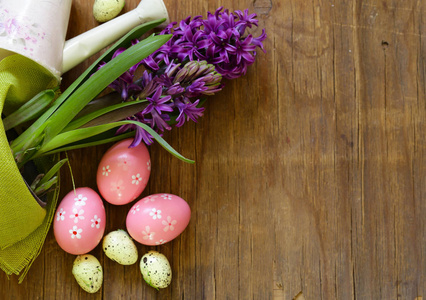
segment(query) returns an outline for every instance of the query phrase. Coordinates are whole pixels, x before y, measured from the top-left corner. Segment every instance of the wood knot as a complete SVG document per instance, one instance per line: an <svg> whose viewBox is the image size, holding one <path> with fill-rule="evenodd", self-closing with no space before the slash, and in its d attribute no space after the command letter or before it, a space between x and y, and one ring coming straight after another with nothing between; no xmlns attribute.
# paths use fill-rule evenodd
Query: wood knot
<svg viewBox="0 0 426 300"><path fill-rule="evenodd" d="M383 40L382 40L381 44L383 48L384 49L388 48L389 44L387 41Z"/></svg>

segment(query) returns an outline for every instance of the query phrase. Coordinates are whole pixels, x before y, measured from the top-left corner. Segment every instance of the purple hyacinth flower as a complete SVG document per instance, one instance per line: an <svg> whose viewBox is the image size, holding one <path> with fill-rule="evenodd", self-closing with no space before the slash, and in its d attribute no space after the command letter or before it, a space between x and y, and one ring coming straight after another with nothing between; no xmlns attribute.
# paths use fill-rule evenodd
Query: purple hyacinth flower
<svg viewBox="0 0 426 300"><path fill-rule="evenodd" d="M176 119L177 123L176 126L178 127L182 126L185 122L185 118L187 122L190 118L192 121L197 122L197 119L202 116L205 109L204 107L198 108L197 107L198 103L199 105L199 100L197 100L193 103L191 103L189 99L187 98L186 98L181 101L177 100L176 99L175 104L179 111L179 115Z"/></svg>
<svg viewBox="0 0 426 300"><path fill-rule="evenodd" d="M147 107L142 111L142 114L146 114L151 113L151 114L155 111L159 114L163 113L162 112L162 111L171 112L173 111L173 108L168 105L164 103L168 102L171 98L172 97L170 95L162 97L161 96L162 92L162 88L160 86L153 95L152 97L147 97L147 99L149 103Z"/></svg>
<svg viewBox="0 0 426 300"><path fill-rule="evenodd" d="M254 45L261 48L265 53L265 51L263 45L262 41L263 42L266 38L267 36L265 30L266 29L262 29L262 33L259 37L253 38L252 43Z"/></svg>
<svg viewBox="0 0 426 300"><path fill-rule="evenodd" d="M209 53L209 56L216 56L216 59L213 59L211 62L217 64L222 62L229 63L229 57L228 53L235 51L235 46L231 45L231 40L234 36L231 29L227 29L227 30L216 33L212 32L209 36L212 42L207 49L207 53Z"/></svg>
<svg viewBox="0 0 426 300"><path fill-rule="evenodd" d="M236 55L236 60L237 64L241 64L240 63L243 58L248 64L253 64L255 59L253 54L251 54L255 51L256 47L256 46L251 44L253 39L252 35L248 35L244 40L245 41L237 40L236 41L235 49L230 50L229 52L235 55Z"/></svg>
<svg viewBox="0 0 426 300"><path fill-rule="evenodd" d="M151 127L155 127L160 131L164 131L164 129L169 130L171 130L171 128L167 123L169 120L170 122L170 116L167 114L160 114L155 110L154 109L151 113L152 118L151 121Z"/></svg>
<svg viewBox="0 0 426 300"><path fill-rule="evenodd" d="M148 133L145 129L139 126L136 126L134 139L129 147L130 148L135 147L141 143L142 140L146 145L150 145L153 143L153 139L152 135Z"/></svg>
<svg viewBox="0 0 426 300"><path fill-rule="evenodd" d="M238 11L240 10L235 11L235 13L238 17L241 20L237 22L236 26L237 30L241 33L244 33L247 27L252 28L253 25L258 26L258 20L256 19L257 15L255 13L249 15L248 10L249 9L245 9L244 12Z"/></svg>
<svg viewBox="0 0 426 300"><path fill-rule="evenodd" d="M139 99L143 99L153 94L159 87L159 83L155 80L153 80L154 78L152 74L152 73L145 71L144 72L142 76L135 84L140 86L142 90L142 91L139 95Z"/></svg>
<svg viewBox="0 0 426 300"><path fill-rule="evenodd" d="M223 24L227 21L223 19L222 20L220 11L224 8L222 6L215 11L215 14L210 14L212 13L208 12L207 17L207 19L203 21L204 29L204 30L207 35L211 33L212 32L218 32Z"/></svg>
<svg viewBox="0 0 426 300"><path fill-rule="evenodd" d="M119 93L124 102L126 101L135 94L136 94L143 90L140 86L134 83L134 77L135 73L138 68L142 63L141 61L133 66L127 71L121 75L108 86L113 89ZM113 53L112 59L116 57L122 53L127 49L125 48L119 48ZM136 44L140 41L136 40L132 40L132 45ZM105 65L105 63L101 63L98 68L99 69Z"/></svg>
<svg viewBox="0 0 426 300"><path fill-rule="evenodd" d="M178 95L184 92L185 90L186 89L179 84L181 83L174 83L173 85L169 86L166 93L169 95L173 96L174 95Z"/></svg>
<svg viewBox="0 0 426 300"><path fill-rule="evenodd" d="M148 133L145 129L140 126L133 124L127 124L122 126L116 131L116 134L121 134L127 131L131 130L135 131L135 135L134 139L129 147L131 148L136 146L140 144L142 140L145 144L150 145L153 143L153 139L152 135ZM139 113L135 115L127 118L125 119L130 120L131 120L140 122L145 124L148 123L144 120L143 116Z"/></svg>
<svg viewBox="0 0 426 300"><path fill-rule="evenodd" d="M264 50L263 42L266 38L266 34L263 28L261 35L256 37L245 31L258 25L257 14L249 14L249 10L230 12L221 6L213 13L208 12L206 19L201 16L188 17L178 23L174 22L167 25L160 34L172 34L171 38L162 46L111 84L111 87L118 91L124 99L136 96L140 99L146 99L148 106L142 111L129 118L146 124L159 134L171 128L170 124L171 116L177 116L176 121L178 127L190 120L196 122L199 117L203 115L204 108L198 107L200 100L192 101L204 95L211 95L223 89L222 78L231 79L237 78L246 74L248 66L254 63L256 56L256 47ZM136 130L133 146L143 141L147 144L152 144L153 137L145 130L139 126L133 125L124 125L118 132L123 132L130 129ZM141 78L134 82L134 73L141 63L146 69ZM124 49L120 49L114 55L119 55Z"/></svg>

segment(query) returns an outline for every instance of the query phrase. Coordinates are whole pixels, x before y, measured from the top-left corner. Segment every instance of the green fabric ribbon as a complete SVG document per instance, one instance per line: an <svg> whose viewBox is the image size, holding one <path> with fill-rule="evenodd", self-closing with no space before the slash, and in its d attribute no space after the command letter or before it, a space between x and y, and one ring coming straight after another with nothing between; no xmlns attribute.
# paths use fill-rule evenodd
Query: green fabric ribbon
<svg viewBox="0 0 426 300"><path fill-rule="evenodd" d="M19 280L22 280L34 260L40 252L54 215L58 194L58 189L48 195L47 206L43 209L34 198L27 186L15 163L14 158L11 152L2 121L0 120L0 254L0 268L8 274L20 274L24 270ZM6 57L0 63L0 112L10 113L41 91L55 86L59 83L46 69L26 57L17 54ZM43 172L58 159L50 157L36 162L40 172Z"/></svg>

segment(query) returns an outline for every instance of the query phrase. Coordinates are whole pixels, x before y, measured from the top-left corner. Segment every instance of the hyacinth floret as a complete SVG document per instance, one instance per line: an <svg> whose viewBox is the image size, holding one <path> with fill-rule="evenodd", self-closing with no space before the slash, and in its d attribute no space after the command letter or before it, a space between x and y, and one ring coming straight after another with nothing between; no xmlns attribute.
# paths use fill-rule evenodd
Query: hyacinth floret
<svg viewBox="0 0 426 300"><path fill-rule="evenodd" d="M148 104L144 110L135 114L127 119L141 122L148 125L161 135L164 130L170 130L173 122L178 127L190 120L196 122L203 114L205 108L199 107L201 97L212 95L223 89L222 78L233 79L246 75L247 67L255 62L256 48L264 50L263 41L267 38L264 28L259 36L255 37L245 31L259 25L256 14L249 14L248 10L231 12L221 7L213 13L208 12L207 17L203 20L202 16L188 17L179 22L169 23L159 34L172 34L171 39L156 51L111 83L110 87L118 92L124 101L130 101L136 98L145 99ZM143 142L149 145L153 142L153 137L141 127L129 124L121 127L116 133L122 133L128 130L135 130L136 134L131 147ZM145 70L140 78L135 81L135 71L141 65L145 66ZM119 55L125 49L119 49L113 56Z"/></svg>
<svg viewBox="0 0 426 300"><path fill-rule="evenodd" d="M250 34L246 34L246 30L258 25L258 21L255 14L249 14L248 10L231 12L221 7L213 14L209 12L205 20L200 15L193 18L189 17L181 21L177 27L177 23L171 23L164 29L162 33L170 33L174 36L163 46L142 62L146 67L158 70L160 65L164 63L167 64L175 59L182 61L186 59L193 60L204 60L215 66L217 70L224 78L229 79L237 78L245 74L248 66L254 63L255 51L257 46L264 51L263 42L266 38L266 34L264 28L259 37L254 37Z"/></svg>

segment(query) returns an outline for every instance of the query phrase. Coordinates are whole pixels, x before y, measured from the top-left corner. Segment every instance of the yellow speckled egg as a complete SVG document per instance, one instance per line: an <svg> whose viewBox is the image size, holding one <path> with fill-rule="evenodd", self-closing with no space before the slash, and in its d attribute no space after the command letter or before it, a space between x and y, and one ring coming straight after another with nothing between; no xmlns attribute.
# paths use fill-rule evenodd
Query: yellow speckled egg
<svg viewBox="0 0 426 300"><path fill-rule="evenodd" d="M93 14L95 19L99 22L105 22L110 20L114 18L120 13L123 8L125 4L125 0L95 0L93 7Z"/></svg>
<svg viewBox="0 0 426 300"><path fill-rule="evenodd" d="M172 273L169 261L164 255L156 251L151 250L147 253L141 258L140 265L141 272L145 281L151 286L157 289L161 288L165 288L170 285L172 277Z"/></svg>

